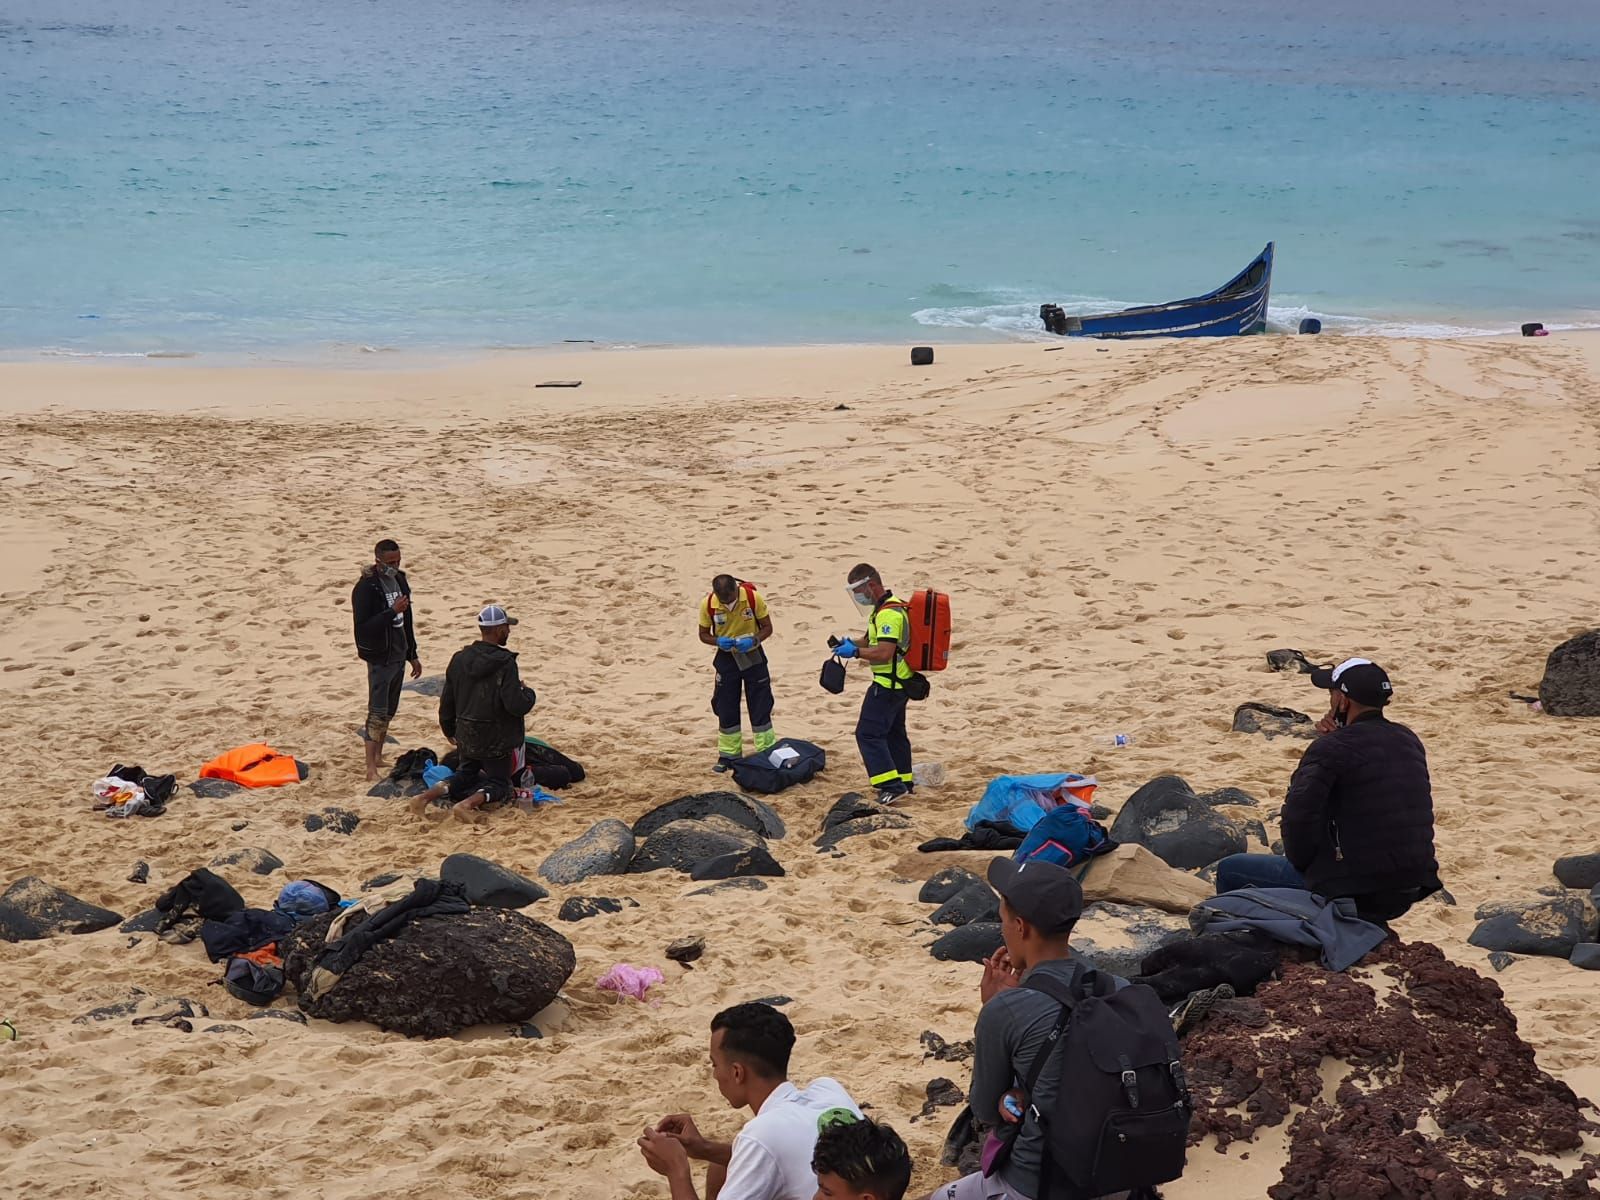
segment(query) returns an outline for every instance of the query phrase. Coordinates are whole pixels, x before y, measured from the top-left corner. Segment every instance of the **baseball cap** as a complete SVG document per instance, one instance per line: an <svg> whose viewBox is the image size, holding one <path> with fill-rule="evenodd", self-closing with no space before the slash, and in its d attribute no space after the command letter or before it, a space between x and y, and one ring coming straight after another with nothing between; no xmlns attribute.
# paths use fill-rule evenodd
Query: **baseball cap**
<svg viewBox="0 0 1600 1200"><path fill-rule="evenodd" d="M1338 690L1360 704L1375 707L1385 706L1392 697L1392 685L1387 674L1380 666L1365 658L1351 658L1332 668L1317 667L1311 671L1311 681L1314 686L1326 690Z"/></svg>
<svg viewBox="0 0 1600 1200"><path fill-rule="evenodd" d="M518 624L518 619L509 616L503 607L496 605L488 605L479 612L477 620L478 626L486 628Z"/></svg>
<svg viewBox="0 0 1600 1200"><path fill-rule="evenodd" d="M1002 857L991 860L987 873L988 880L1016 913L1047 935L1064 932L1072 926L1083 912L1084 898L1081 886L1071 872L1057 864L1035 860L1021 863Z"/></svg>

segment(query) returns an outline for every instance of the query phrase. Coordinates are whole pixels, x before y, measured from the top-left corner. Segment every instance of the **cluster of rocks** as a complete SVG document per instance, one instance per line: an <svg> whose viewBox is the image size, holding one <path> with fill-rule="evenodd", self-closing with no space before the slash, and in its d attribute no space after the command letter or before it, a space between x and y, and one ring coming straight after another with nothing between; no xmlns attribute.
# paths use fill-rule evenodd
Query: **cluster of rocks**
<svg viewBox="0 0 1600 1200"><path fill-rule="evenodd" d="M688 874L691 879L711 881L786 874L768 848L768 839L783 839L788 833L780 816L764 802L740 793L721 791L684 796L647 811L630 826L612 818L594 824L586 833L552 852L539 867L539 876L563 887L598 876L674 870ZM620 902L608 897L589 898L604 912Z"/></svg>
<svg viewBox="0 0 1600 1200"><path fill-rule="evenodd" d="M1480 906L1475 914L1478 923L1468 940L1470 944L1490 951L1489 960L1496 970L1503 970L1522 955L1566 958L1581 969L1600 970L1600 853L1563 857L1554 863L1553 872L1561 886L1541 887L1533 898L1492 902Z"/></svg>
<svg viewBox="0 0 1600 1200"><path fill-rule="evenodd" d="M1184 1062L1196 1108L1190 1143L1211 1135L1220 1148L1288 1122L1288 1157L1279 1179L1266 1190L1271 1200L1325 1200L1329 1197L1405 1197L1409 1200L1452 1200L1502 1194L1549 1197L1591 1195L1596 1164L1570 1161L1565 1172L1554 1156L1573 1154L1599 1131L1572 1090L1540 1070L1494 982L1448 961L1434 945L1390 942L1365 960L1383 976L1381 991L1356 974L1331 973L1312 962L1285 962L1279 979L1261 984L1252 998L1218 1001L1185 1040Z"/></svg>
<svg viewBox="0 0 1600 1200"><path fill-rule="evenodd" d="M1119 843L1144 846L1170 866L1183 870L1203 869L1232 854L1269 850L1265 824L1252 810L1258 808L1257 800L1237 788L1225 788L1198 795L1186 780L1173 774L1155 778L1136 791L1123 805L1108 832Z"/></svg>

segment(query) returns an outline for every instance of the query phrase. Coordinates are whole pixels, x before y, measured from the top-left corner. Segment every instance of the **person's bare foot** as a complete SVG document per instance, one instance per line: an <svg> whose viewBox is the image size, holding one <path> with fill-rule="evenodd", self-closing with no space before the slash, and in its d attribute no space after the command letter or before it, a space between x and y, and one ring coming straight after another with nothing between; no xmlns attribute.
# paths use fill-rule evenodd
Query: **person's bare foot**
<svg viewBox="0 0 1600 1200"><path fill-rule="evenodd" d="M466 802L464 801L452 806L449 814L455 819L461 822L474 825L481 825L487 822L487 815L483 813L474 807L464 807Z"/></svg>
<svg viewBox="0 0 1600 1200"><path fill-rule="evenodd" d="M369 763L366 768L366 779L369 783L379 781L380 775L377 767Z"/></svg>
<svg viewBox="0 0 1600 1200"><path fill-rule="evenodd" d="M422 816L428 809L431 799L425 791L412 797L408 802L407 806L410 813L416 816Z"/></svg>

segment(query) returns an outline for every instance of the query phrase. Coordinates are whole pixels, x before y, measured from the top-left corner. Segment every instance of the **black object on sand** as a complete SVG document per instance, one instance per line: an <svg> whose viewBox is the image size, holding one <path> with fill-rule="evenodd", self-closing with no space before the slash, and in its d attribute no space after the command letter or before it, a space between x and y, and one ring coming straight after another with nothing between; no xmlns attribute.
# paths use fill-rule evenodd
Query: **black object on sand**
<svg viewBox="0 0 1600 1200"><path fill-rule="evenodd" d="M1531 322L1522 324L1521 329L1522 336L1527 337L1538 336L1545 328L1543 324L1539 322Z"/></svg>
<svg viewBox="0 0 1600 1200"><path fill-rule="evenodd" d="M582 380L556 380L539 382L535 386L538 388L576 388L582 385Z"/></svg>
<svg viewBox="0 0 1600 1200"><path fill-rule="evenodd" d="M924 366L931 365L934 361L934 352L932 347L924 346L912 347L911 354L911 366Z"/></svg>
<svg viewBox="0 0 1600 1200"><path fill-rule="evenodd" d="M1298 332L1303 335L1312 335L1319 334L1322 330L1322 324L1320 320L1315 318L1304 318L1299 323Z"/></svg>

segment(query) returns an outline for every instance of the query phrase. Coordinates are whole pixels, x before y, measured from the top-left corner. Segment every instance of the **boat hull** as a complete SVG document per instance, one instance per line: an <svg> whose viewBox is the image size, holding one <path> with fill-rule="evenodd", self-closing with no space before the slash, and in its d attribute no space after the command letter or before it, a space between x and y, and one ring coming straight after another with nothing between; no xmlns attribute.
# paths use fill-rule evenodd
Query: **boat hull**
<svg viewBox="0 0 1600 1200"><path fill-rule="evenodd" d="M1129 339L1159 337L1208 337L1237 336L1262 332L1265 328L1270 289L1274 244L1270 242L1250 264L1227 284L1203 295L1156 305L1141 306L1108 313L1074 316L1063 313L1057 305L1043 305L1040 315L1047 331L1062 335L1108 339Z"/></svg>

